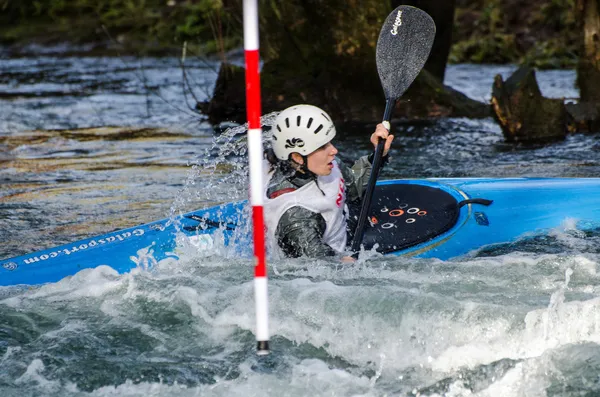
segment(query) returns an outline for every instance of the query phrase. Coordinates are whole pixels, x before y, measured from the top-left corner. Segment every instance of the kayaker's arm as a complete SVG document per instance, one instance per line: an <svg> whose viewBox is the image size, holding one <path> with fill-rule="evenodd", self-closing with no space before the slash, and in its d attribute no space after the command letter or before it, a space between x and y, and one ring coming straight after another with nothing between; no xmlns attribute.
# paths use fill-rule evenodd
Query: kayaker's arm
<svg viewBox="0 0 600 397"><path fill-rule="evenodd" d="M337 255L336 251L326 244L321 241L326 228L326 223L322 215L311 211L302 207L297 206L291 208L284 213L280 219L275 234L279 246L288 257L301 257L299 256L314 257L333 256Z"/></svg>
<svg viewBox="0 0 600 397"><path fill-rule="evenodd" d="M353 202L361 198L364 193L366 185L370 176L372 166L373 152L369 155L360 157L351 168L343 164L339 164L345 183L346 188L347 202ZM383 164L386 165L389 156L385 156Z"/></svg>

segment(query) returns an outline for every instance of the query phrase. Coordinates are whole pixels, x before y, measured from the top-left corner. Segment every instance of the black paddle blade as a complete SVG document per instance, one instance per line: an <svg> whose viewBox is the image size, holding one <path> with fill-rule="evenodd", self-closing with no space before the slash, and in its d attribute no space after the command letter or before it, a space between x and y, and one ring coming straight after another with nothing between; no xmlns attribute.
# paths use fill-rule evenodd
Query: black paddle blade
<svg viewBox="0 0 600 397"><path fill-rule="evenodd" d="M382 27L377 43L376 54L376 62L379 76L387 99L397 99L406 91L420 72L429 56L435 36L436 28L433 20L426 12L412 6L402 5L390 13Z"/></svg>

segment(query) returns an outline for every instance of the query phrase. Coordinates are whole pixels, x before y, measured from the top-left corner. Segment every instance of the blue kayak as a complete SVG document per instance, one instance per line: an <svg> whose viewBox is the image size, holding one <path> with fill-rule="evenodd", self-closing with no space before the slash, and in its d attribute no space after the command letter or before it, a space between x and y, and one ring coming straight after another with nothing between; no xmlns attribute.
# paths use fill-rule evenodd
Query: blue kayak
<svg viewBox="0 0 600 397"><path fill-rule="evenodd" d="M374 249L386 255L404 255L445 260L469 254L479 249L495 244L514 242L523 236L544 233L567 222L582 230L600 228L600 178L580 178L454 179L392 180L378 182L375 192L363 241L365 249ZM246 200L217 206L188 213L177 219L165 219L37 252L0 261L0 285L34 285L58 281L83 269L107 265L122 273L137 267L149 268L159 261L170 258L176 261L182 252L199 252L220 247L232 247L238 255L251 257L250 214Z"/></svg>

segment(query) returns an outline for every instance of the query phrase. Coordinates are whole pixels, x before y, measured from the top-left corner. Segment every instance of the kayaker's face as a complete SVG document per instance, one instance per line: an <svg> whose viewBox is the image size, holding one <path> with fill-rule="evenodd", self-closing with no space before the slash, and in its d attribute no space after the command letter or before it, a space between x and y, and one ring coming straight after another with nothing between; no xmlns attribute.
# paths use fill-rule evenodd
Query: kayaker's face
<svg viewBox="0 0 600 397"><path fill-rule="evenodd" d="M308 169L314 173L319 176L326 176L331 174L333 167L332 163L338 151L333 144L329 142L307 156L307 165Z"/></svg>

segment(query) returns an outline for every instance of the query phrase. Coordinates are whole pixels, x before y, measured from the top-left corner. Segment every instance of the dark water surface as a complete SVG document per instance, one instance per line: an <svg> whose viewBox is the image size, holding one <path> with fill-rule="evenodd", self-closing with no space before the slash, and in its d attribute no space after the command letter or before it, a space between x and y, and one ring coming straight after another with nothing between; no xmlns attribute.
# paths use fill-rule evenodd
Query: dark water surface
<svg viewBox="0 0 600 397"><path fill-rule="evenodd" d="M548 237L506 247L475 257L451 261L374 257L346 266L322 260L285 260L270 263L271 332L274 354L264 360L254 356L252 263L226 252L184 257L177 265L162 263L150 272L141 270L120 276L106 266L82 272L58 283L28 289L0 288L0 396L238 396L377 396L406 395L439 396L576 396L600 393L597 373L600 369L600 279L598 275L600 236L566 229L552 230ZM246 196L243 147L222 136L216 145L213 130L189 107L212 91L218 63L191 59L186 62L195 97L186 92L177 58L62 58L43 56L0 61L0 257L4 258ZM429 177L600 176L599 135L574 135L559 143L521 147L504 143L499 127L491 120L451 119L398 126L393 159L381 177ZM514 66L454 65L448 69L446 83L479 100L489 100L494 74L510 75ZM574 71L538 71L538 80L545 96L575 98ZM338 147L347 159L367 152L369 132L348 134L339 133Z"/></svg>

